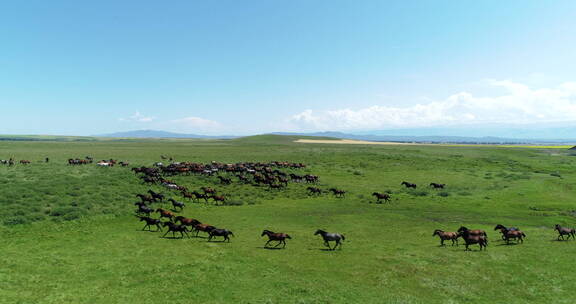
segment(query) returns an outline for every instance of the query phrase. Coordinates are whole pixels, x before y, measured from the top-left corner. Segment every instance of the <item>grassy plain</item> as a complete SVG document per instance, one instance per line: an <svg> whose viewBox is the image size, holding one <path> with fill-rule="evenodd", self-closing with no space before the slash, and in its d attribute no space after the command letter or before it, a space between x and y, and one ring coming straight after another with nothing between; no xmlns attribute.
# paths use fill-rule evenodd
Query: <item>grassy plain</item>
<svg viewBox="0 0 576 304"><path fill-rule="evenodd" d="M558 149L515 149L509 148L383 145L379 146L294 143L293 137L260 136L243 139L216 141L202 140L49 142L0 141L0 158L33 159L30 166L0 167L0 303L474 303L576 303L574 278L576 241L558 242L552 228L554 224L575 225L576 158ZM215 207L189 203L182 214L234 231L236 236L231 243L206 242L204 238L180 239L160 238L160 234L140 231L142 225L133 216L134 194L148 190L127 168L98 168L94 165L73 167L66 165L66 159L91 155L96 159L115 158L137 165L148 165L159 160L161 154L173 156L176 160L202 162L216 161L225 162L282 160L307 163L308 168L302 171L319 175L321 188L335 186L349 191L345 200L327 195L310 199L305 192L306 185L291 184L287 190L275 191L244 185L216 186L230 196L235 205ZM489 246L486 252L464 252L463 247L438 247L439 241L431 236L434 229L455 230L461 225L489 230ZM523 245L504 245L492 228L498 223L521 227L528 236ZM293 236L285 250L265 250L259 233L264 229L286 232ZM341 251L325 251L319 238L312 235L317 228L344 233L347 238ZM216 183L216 178L182 177L174 179L192 189ZM370 196L373 191L391 191L394 200L389 204L375 204ZM433 181L447 183L447 190L437 192L424 186ZM410 191L399 187L402 180L418 183L419 189ZM50 164L39 162L45 157L50 157Z"/></svg>

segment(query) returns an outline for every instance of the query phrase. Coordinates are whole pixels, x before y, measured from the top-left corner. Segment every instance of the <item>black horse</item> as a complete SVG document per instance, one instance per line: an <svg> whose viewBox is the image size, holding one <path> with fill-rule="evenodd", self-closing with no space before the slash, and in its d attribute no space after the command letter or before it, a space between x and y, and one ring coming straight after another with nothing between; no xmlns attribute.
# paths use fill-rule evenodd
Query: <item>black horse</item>
<svg viewBox="0 0 576 304"><path fill-rule="evenodd" d="M209 232L209 237L208 241L211 241L213 237L217 236L221 236L224 237L224 241L226 241L230 242L229 236L234 236L233 232L229 230L223 229L214 229Z"/></svg>
<svg viewBox="0 0 576 304"><path fill-rule="evenodd" d="M445 184L433 183L435 182L431 183L430 182L430 187L433 187L435 189L443 189L445 188Z"/></svg>
<svg viewBox="0 0 576 304"><path fill-rule="evenodd" d="M183 225L178 225L172 222L164 222L163 225L164 227L168 226L168 231L161 237L165 237L169 232L172 232L172 235L173 239L175 236L175 232L179 232L181 236L183 239L185 234L189 239L190 237L187 231L187 226Z"/></svg>
<svg viewBox="0 0 576 304"><path fill-rule="evenodd" d="M417 185L413 183L409 183L409 182L404 181L400 184L403 185L407 188L411 188L416 189L417 187Z"/></svg>
<svg viewBox="0 0 576 304"><path fill-rule="evenodd" d="M151 231L151 226L156 226L157 228L156 232L157 231L162 231L161 225L160 227L161 221L158 219L154 219L147 216L141 216L139 217L140 221L145 221L146 223L146 225L141 229L144 230L148 227L148 231Z"/></svg>
<svg viewBox="0 0 576 304"><path fill-rule="evenodd" d="M371 195L374 196L377 198L377 202L381 202L381 200L384 200L386 202L390 202L391 198L391 196L390 195L386 193L381 193L375 192Z"/></svg>
<svg viewBox="0 0 576 304"><path fill-rule="evenodd" d="M174 209L179 208L181 212L185 206L186 205L182 202L177 201L171 198L169 200L172 204Z"/></svg>

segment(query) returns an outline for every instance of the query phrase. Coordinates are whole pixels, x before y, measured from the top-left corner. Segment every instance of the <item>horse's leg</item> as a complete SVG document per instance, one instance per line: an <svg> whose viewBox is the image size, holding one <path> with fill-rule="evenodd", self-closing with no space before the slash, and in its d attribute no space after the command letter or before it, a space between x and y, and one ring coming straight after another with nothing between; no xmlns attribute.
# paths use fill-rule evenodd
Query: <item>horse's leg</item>
<svg viewBox="0 0 576 304"><path fill-rule="evenodd" d="M264 247L267 247L268 245L272 240L271 239L267 241Z"/></svg>
<svg viewBox="0 0 576 304"><path fill-rule="evenodd" d="M441 238L441 246L445 246L444 242L444 238L441 237L440 240Z"/></svg>
<svg viewBox="0 0 576 304"><path fill-rule="evenodd" d="M162 237L164 238L170 231L169 229Z"/></svg>
<svg viewBox="0 0 576 304"><path fill-rule="evenodd" d="M156 224L157 230L155 231L162 231L162 229L160 225L158 224Z"/></svg>
<svg viewBox="0 0 576 304"><path fill-rule="evenodd" d="M142 231L144 231L146 227L147 225L148 227L147 223L142 229Z"/></svg>
<svg viewBox="0 0 576 304"><path fill-rule="evenodd" d="M283 248L287 247L286 246L286 243L285 238L283 241L282 239L283 245L284 243Z"/></svg>

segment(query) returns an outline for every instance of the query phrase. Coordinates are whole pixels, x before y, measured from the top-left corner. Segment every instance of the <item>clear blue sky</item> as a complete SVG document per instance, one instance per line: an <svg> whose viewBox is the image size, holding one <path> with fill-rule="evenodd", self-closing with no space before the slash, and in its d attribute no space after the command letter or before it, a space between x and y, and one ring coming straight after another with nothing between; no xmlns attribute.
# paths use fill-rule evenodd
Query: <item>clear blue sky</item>
<svg viewBox="0 0 576 304"><path fill-rule="evenodd" d="M192 133L217 134L243 134L290 130L358 130L467 124L472 121L480 124L510 122L576 122L576 60L576 1L385 1L311 0L269 1L42 1L9 1L0 5L0 134L57 134L86 135L138 129L156 129Z"/></svg>

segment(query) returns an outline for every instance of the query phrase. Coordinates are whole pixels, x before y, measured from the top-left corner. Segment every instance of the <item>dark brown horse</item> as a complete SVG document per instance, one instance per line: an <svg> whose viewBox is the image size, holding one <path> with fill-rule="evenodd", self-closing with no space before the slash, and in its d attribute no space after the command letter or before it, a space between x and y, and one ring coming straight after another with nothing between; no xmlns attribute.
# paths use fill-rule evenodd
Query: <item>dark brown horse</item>
<svg viewBox="0 0 576 304"><path fill-rule="evenodd" d="M148 202L152 203L154 202L154 198L152 196L140 194L135 194L137 195L135 196L140 198L142 202Z"/></svg>
<svg viewBox="0 0 576 304"><path fill-rule="evenodd" d="M185 225L178 225L172 222L164 222L163 225L164 227L168 226L168 231L161 237L165 237L169 232L172 232L172 236L174 239L175 235L175 232L179 232L182 238L183 238L185 234L189 239L190 237L188 234L187 229Z"/></svg>
<svg viewBox="0 0 576 304"><path fill-rule="evenodd" d="M225 203L226 201L226 197L221 195L212 195L211 197L217 205L218 201L219 202Z"/></svg>
<svg viewBox="0 0 576 304"><path fill-rule="evenodd" d="M320 188L314 187L307 187L307 190L310 195L320 195L322 194L322 190Z"/></svg>
<svg viewBox="0 0 576 304"><path fill-rule="evenodd" d="M330 188L329 191L331 191L335 197L342 198L344 198L346 193L346 191L337 189L335 188Z"/></svg>
<svg viewBox="0 0 576 304"><path fill-rule="evenodd" d="M445 188L445 184L433 183L435 182L431 183L430 182L430 187L433 187L435 189L443 189Z"/></svg>
<svg viewBox="0 0 576 304"><path fill-rule="evenodd" d="M160 213L160 218L167 218L171 220L175 217L174 213L173 213L170 211L160 208L159 208L154 211Z"/></svg>
<svg viewBox="0 0 576 304"><path fill-rule="evenodd" d="M177 201L171 198L168 200L172 203L174 210L177 208L179 208L181 212L185 206L186 205L182 202Z"/></svg>
<svg viewBox="0 0 576 304"><path fill-rule="evenodd" d="M183 216L178 216L174 218L174 222L180 222L181 225L184 225L188 227L192 227L191 231L196 225L201 224L201 222L195 219L189 218L187 218Z"/></svg>
<svg viewBox="0 0 576 304"><path fill-rule="evenodd" d="M409 183L409 182L404 181L400 184L403 185L407 188L411 188L416 189L417 187L417 185L413 183Z"/></svg>
<svg viewBox="0 0 576 304"><path fill-rule="evenodd" d="M267 230L264 230L261 235L262 236L267 235L269 239L266 243L264 247L267 247L270 242L273 241L278 241L278 244L273 247L277 247L281 244L283 244L283 248L285 248L286 244L286 239L291 239L291 238L288 234L282 233L275 233L271 231Z"/></svg>
<svg viewBox="0 0 576 304"><path fill-rule="evenodd" d="M519 230L518 228L514 227L507 227L503 225L499 224L495 226L494 231L499 230L501 233L503 241L504 240L506 239L505 236L505 234L509 231L515 231Z"/></svg>
<svg viewBox="0 0 576 304"><path fill-rule="evenodd" d="M160 227L161 221L158 219L154 219L147 216L141 216L139 217L140 221L145 221L146 223L146 225L141 229L144 230L145 230L146 227L148 227L148 230L151 231L151 226L153 225L157 227L157 230L155 231L162 231L161 225Z"/></svg>
<svg viewBox="0 0 576 304"><path fill-rule="evenodd" d="M480 229L473 229L471 230L466 227L462 226L457 230L459 234L463 233L461 232L468 231L469 234L473 236L483 236L487 238L487 235L485 231Z"/></svg>
<svg viewBox="0 0 576 304"><path fill-rule="evenodd" d="M518 230L508 230L503 233L504 240L506 241L506 244L510 244L509 243L511 239L515 239L517 243L518 242L523 243L523 238L527 237L526 236L522 231Z"/></svg>
<svg viewBox="0 0 576 304"><path fill-rule="evenodd" d="M208 241L211 241L213 237L220 236L224 237L224 241L226 241L230 242L229 236L234 236L233 232L229 230L223 229L219 229L215 228L217 229L212 229L209 233L209 237Z"/></svg>
<svg viewBox="0 0 576 304"><path fill-rule="evenodd" d="M445 246L444 241L446 240L450 240L452 241L452 245L453 247L455 243L458 247L458 238L460 237L459 233L455 232L446 232L442 230L436 229L433 234L432 236L434 236L438 235L441 241L440 247L441 246Z"/></svg>
<svg viewBox="0 0 576 304"><path fill-rule="evenodd" d="M378 202L382 202L380 201L383 200L386 202L390 202L391 198L391 196L390 195L386 193L381 193L375 192L371 195L376 197Z"/></svg>
<svg viewBox="0 0 576 304"><path fill-rule="evenodd" d="M471 234L472 230L464 229L466 230L459 231L459 235L464 239L466 248L466 251L470 250L469 247L470 245L477 244L480 246L480 250L484 249L485 251L488 244L488 241L485 235L475 234Z"/></svg>
<svg viewBox="0 0 576 304"><path fill-rule="evenodd" d="M568 235L567 239L568 241L571 235L574 241L575 237L576 231L574 228L569 228L563 227L558 224L555 225L555 230L557 230L559 234L558 239L559 241L561 237L563 241L564 239L564 235Z"/></svg>
<svg viewBox="0 0 576 304"><path fill-rule="evenodd" d="M194 230L196 231L196 235L195 236L197 237L200 231L208 233L214 229L216 229L217 228L213 226L208 224L198 224L194 226Z"/></svg>

